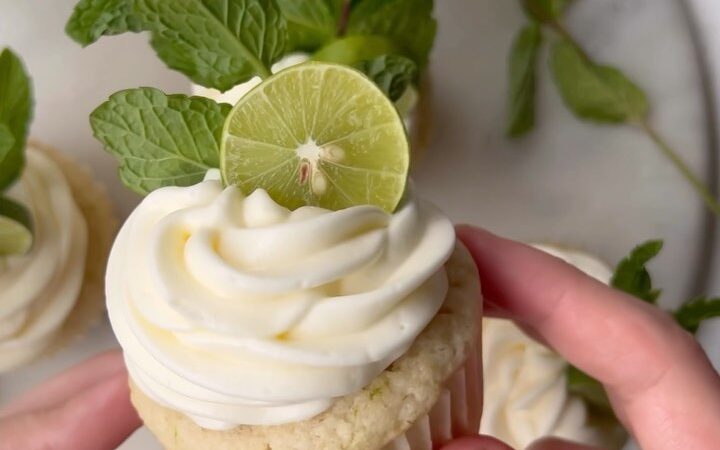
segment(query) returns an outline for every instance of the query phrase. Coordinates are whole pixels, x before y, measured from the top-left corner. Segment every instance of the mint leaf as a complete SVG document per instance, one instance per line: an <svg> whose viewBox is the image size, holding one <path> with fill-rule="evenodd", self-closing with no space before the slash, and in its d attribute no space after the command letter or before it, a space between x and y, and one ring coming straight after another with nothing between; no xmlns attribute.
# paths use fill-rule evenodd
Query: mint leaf
<svg viewBox="0 0 720 450"><path fill-rule="evenodd" d="M720 298L716 298L698 297L684 304L677 310L673 314L678 324L686 330L692 333L696 333L702 321L713 318L720 317Z"/></svg>
<svg viewBox="0 0 720 450"><path fill-rule="evenodd" d="M554 21L560 18L567 7L568 7L572 0L521 0L523 7L530 18L542 22Z"/></svg>
<svg viewBox="0 0 720 450"><path fill-rule="evenodd" d="M15 138L10 130L7 125L0 123L0 161L3 161L10 153L15 143Z"/></svg>
<svg viewBox="0 0 720 450"><path fill-rule="evenodd" d="M374 81L377 86L394 102L400 98L417 75L417 67L413 61L405 57L394 55L384 55L371 60L363 61L357 64L356 67Z"/></svg>
<svg viewBox="0 0 720 450"><path fill-rule="evenodd" d="M511 137L518 137L526 133L533 128L535 121L536 76L538 55L542 40L542 34L540 26L534 23L528 25L521 29L514 42L511 51L509 61L509 113L506 134Z"/></svg>
<svg viewBox="0 0 720 450"><path fill-rule="evenodd" d="M362 61L373 59L380 56L390 54L395 54L399 52L398 47L392 41L387 38L379 36L348 36L332 42L318 51L313 56L314 60L319 61L330 62L347 65L354 65Z"/></svg>
<svg viewBox="0 0 720 450"><path fill-rule="evenodd" d="M0 196L0 256L24 254L30 250L33 242L33 226L32 217L29 211L22 205L10 199Z"/></svg>
<svg viewBox="0 0 720 450"><path fill-rule="evenodd" d="M646 97L642 90L617 69L607 66L597 65L587 60L573 44L566 40L561 40L553 46L551 58L551 67L556 84L566 105L581 119L604 123L621 123L645 118L649 108Z"/></svg>
<svg viewBox="0 0 720 450"><path fill-rule="evenodd" d="M132 0L82 0L75 7L73 13L66 26L65 31L71 38L83 46L91 45L104 35L113 35L131 31L137 32L142 30L142 24L139 18L132 14Z"/></svg>
<svg viewBox="0 0 720 450"><path fill-rule="evenodd" d="M277 0L280 9L287 22L288 38L289 43L288 50L295 50L314 51L336 37L338 26L342 12L342 1L332 0L317 0L312 2L293 0Z"/></svg>
<svg viewBox="0 0 720 450"><path fill-rule="evenodd" d="M634 248L632 252L617 265L616 269L611 281L611 286L632 295L654 305L661 291L652 288L652 282L651 277L645 266L651 260L658 255L663 246L663 241L659 240L653 240L644 243Z"/></svg>
<svg viewBox="0 0 720 450"><path fill-rule="evenodd" d="M14 141L11 147L0 152L0 192L9 186L21 173L24 163L24 150L30 121L32 114L32 101L31 82L19 57L9 49L4 49L0 55L0 124L3 124L12 135ZM5 146L8 141L5 137Z"/></svg>
<svg viewBox="0 0 720 450"><path fill-rule="evenodd" d="M151 44L163 61L171 68L183 73L196 83L224 91L257 75L264 77L270 76L270 66L284 55L287 38L287 24L275 0L127 0L127 10L119 0L97 0L90 2L83 0L78 5L67 26L72 37L82 43L90 43L103 34L116 34L128 31L151 31Z"/></svg>
<svg viewBox="0 0 720 450"><path fill-rule="evenodd" d="M353 7L348 23L346 31L348 35L375 35L389 38L403 51L403 55L411 58L421 70L427 65L430 52L432 48L436 34L437 24L433 16L433 0L364 0Z"/></svg>
<svg viewBox="0 0 720 450"><path fill-rule="evenodd" d="M567 388L569 393L583 398L587 403L601 411L612 414L612 408L605 389L601 383L589 375L574 366L569 366L566 372L567 380Z"/></svg>
<svg viewBox="0 0 720 450"><path fill-rule="evenodd" d="M225 119L231 109L230 105L217 103L205 98L180 95L167 95L155 88L139 88L117 92L91 114L90 121L95 137L105 145L106 150L116 156L120 162L120 177L129 188L144 195L162 186L187 186L200 182L209 168L219 168L219 144Z"/></svg>

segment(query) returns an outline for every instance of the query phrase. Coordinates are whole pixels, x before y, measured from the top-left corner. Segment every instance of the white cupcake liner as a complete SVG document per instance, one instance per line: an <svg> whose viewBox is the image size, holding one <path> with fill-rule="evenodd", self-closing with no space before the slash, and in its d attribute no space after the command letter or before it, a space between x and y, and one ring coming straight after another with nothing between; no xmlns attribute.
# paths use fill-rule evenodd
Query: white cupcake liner
<svg viewBox="0 0 720 450"><path fill-rule="evenodd" d="M464 436L477 434L479 428L482 409L483 392L481 382L482 367L481 363L480 346L475 345L471 349L464 365L454 372L446 382L440 393L438 400L428 413L420 418L402 435L397 437L383 448L383 450L432 450L439 447L456 438Z"/></svg>

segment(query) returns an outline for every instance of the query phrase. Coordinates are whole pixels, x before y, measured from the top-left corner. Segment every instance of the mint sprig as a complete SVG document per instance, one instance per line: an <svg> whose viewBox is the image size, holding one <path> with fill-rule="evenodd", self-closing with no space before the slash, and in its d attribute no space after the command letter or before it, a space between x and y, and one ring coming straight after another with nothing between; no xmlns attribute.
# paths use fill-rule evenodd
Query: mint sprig
<svg viewBox="0 0 720 450"><path fill-rule="evenodd" d="M377 35L389 38L403 51L403 55L413 59L420 69L424 69L427 64L434 41L437 29L437 24L432 14L434 5L432 0L365 0L358 3L352 8L346 30L347 35Z"/></svg>
<svg viewBox="0 0 720 450"><path fill-rule="evenodd" d="M183 95L167 95L155 88L139 88L121 91L114 94L91 114L90 121L95 137L103 143L107 151L116 156L120 163L120 177L124 184L135 192L144 195L158 188L166 186L188 186L201 182L208 169L219 167L219 144L225 119L231 109L230 105L217 103L202 97L190 97Z"/></svg>
<svg viewBox="0 0 720 450"><path fill-rule="evenodd" d="M31 214L25 206L3 196L4 191L18 179L22 172L25 160L25 148L33 106L31 81L19 57L7 47L0 54L0 256L26 253L33 243Z"/></svg>
<svg viewBox="0 0 720 450"><path fill-rule="evenodd" d="M130 31L149 31L151 35L151 45L163 61L171 68L183 73L196 83L224 91L257 75L264 78L270 75L270 66L284 55L287 38L286 22L275 0L224 0L220 1L200 0L151 0L99 1L83 0L76 7L68 23L67 28L69 35L84 46L101 36Z"/></svg>
<svg viewBox="0 0 720 450"><path fill-rule="evenodd" d="M659 254L663 246L663 241L659 240L652 240L639 245L633 249L629 255L620 261L616 268L613 276L611 280L611 286L645 301L652 304L656 303L661 291L653 288L651 277L646 267L647 264Z"/></svg>
<svg viewBox="0 0 720 450"><path fill-rule="evenodd" d="M104 35L114 35L129 32L137 32L142 31L142 24L139 17L132 14L132 0L82 0L77 5L65 29L67 34L83 46L87 46L95 42Z"/></svg>
<svg viewBox="0 0 720 450"><path fill-rule="evenodd" d="M415 78L417 73L417 67L413 61L407 58L396 55L385 55L370 60L362 61L355 66L364 73L394 102L400 98Z"/></svg>
<svg viewBox="0 0 720 450"><path fill-rule="evenodd" d="M508 122L506 132L508 136L519 136L533 128L535 121L535 99L537 62L540 46L542 42L542 33L539 25L532 23L521 29L516 37L511 50L509 61L510 81Z"/></svg>
<svg viewBox="0 0 720 450"><path fill-rule="evenodd" d="M7 127L13 138L13 144L0 154L0 193L18 178L24 165L24 151L32 113L32 95L31 82L19 57L9 49L4 49L0 54L0 123Z"/></svg>
<svg viewBox="0 0 720 450"><path fill-rule="evenodd" d="M337 36L345 2L341 0L322 0L310 1L288 0L276 0L287 22L288 38L288 51L314 51L331 41Z"/></svg>
<svg viewBox="0 0 720 450"><path fill-rule="evenodd" d="M663 240L651 240L636 246L627 257L623 258L617 266L611 281L611 286L651 304L656 304L661 291L653 287L651 275L645 266L659 254L663 246ZM602 384L597 380L573 366L568 366L567 373L567 387L569 392L582 398L598 411L604 414L613 414L606 392ZM705 320L720 317L720 298L699 297L686 302L671 313L680 327L691 333L696 333L701 323Z"/></svg>
<svg viewBox="0 0 720 450"><path fill-rule="evenodd" d="M720 317L720 298L697 297L684 304L673 313L676 320L683 328L692 333L696 332L703 321L714 318Z"/></svg>
<svg viewBox="0 0 720 450"><path fill-rule="evenodd" d="M568 109L579 119L596 123L633 126L643 132L687 180L706 205L715 215L720 216L720 204L713 194L654 126L649 117L650 106L646 95L642 89L618 68L598 63L587 53L564 25L561 17L572 0L519 0L528 17L530 23L540 24L549 34L552 47L550 65L553 80ZM529 94L523 98L526 109L521 116L510 113L508 123L509 137L518 137L530 132L534 125L529 119L534 113L534 100L529 99ZM517 93L512 87L516 80L526 76L524 65L510 64L508 75L511 86L507 109L514 111L517 107ZM517 116L527 120L518 124Z"/></svg>

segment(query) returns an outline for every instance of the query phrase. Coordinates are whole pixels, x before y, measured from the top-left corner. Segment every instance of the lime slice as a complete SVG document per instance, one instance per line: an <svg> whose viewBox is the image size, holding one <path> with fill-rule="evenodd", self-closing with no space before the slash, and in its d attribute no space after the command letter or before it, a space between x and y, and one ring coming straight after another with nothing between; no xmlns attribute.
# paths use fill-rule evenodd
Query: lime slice
<svg viewBox="0 0 720 450"><path fill-rule="evenodd" d="M25 207L13 201L6 198L0 197L0 256L14 255L27 253L31 247L33 242L32 227L32 222L30 214Z"/></svg>
<svg viewBox="0 0 720 450"><path fill-rule="evenodd" d="M277 202L292 210L305 204L337 210L356 205L371 204L392 212L402 197L406 184L409 162L409 146L403 122L392 103L375 84L361 73L350 67L327 63L309 62L286 69L271 77L244 96L236 105L226 120L222 138L221 166L225 182L238 186L245 194L262 187Z"/></svg>

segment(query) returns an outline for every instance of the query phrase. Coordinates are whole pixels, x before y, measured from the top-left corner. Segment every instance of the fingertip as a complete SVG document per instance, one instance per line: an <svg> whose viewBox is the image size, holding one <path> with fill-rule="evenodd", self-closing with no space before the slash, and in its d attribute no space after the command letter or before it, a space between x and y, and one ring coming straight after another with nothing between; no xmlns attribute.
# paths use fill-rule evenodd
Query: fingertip
<svg viewBox="0 0 720 450"><path fill-rule="evenodd" d="M130 401L130 394L127 373L119 373L96 385L69 401L54 412L54 426L57 433L62 435L60 442L66 442L69 448L114 449L119 445L142 424L141 420Z"/></svg>

